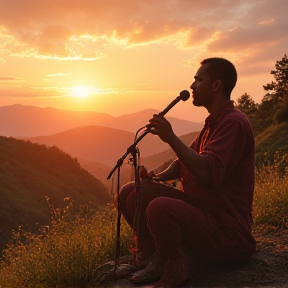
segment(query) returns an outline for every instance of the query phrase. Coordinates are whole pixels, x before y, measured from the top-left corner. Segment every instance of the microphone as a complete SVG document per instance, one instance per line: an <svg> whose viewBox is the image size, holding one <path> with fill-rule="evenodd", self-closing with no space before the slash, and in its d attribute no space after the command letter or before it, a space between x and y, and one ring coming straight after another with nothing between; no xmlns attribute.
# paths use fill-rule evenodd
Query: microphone
<svg viewBox="0 0 288 288"><path fill-rule="evenodd" d="M190 95L189 91L185 90L184 90L180 92L179 96L174 99L164 110L158 113L158 115L164 116L169 110L177 104L180 100L185 101L189 99ZM147 130L144 133L144 134L150 132L151 126L152 125L148 124L146 126Z"/></svg>
<svg viewBox="0 0 288 288"><path fill-rule="evenodd" d="M163 116L173 107L177 104L180 100L185 101L189 99L190 95L189 91L185 90L184 90L180 92L179 96L175 99L162 111L157 115L159 115Z"/></svg>

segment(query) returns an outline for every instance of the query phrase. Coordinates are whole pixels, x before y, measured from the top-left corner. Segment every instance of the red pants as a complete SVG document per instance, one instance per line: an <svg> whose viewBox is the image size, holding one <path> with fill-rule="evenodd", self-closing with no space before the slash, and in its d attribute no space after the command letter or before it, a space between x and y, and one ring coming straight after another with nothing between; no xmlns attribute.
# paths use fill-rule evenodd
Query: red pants
<svg viewBox="0 0 288 288"><path fill-rule="evenodd" d="M234 253L237 235L230 230L226 231L221 228L213 217L208 213L194 206L183 192L170 186L149 180L146 180L141 183L139 194L141 198L140 203L141 203L138 215L138 225L137 234L139 242L138 244L139 250L146 249L152 251L158 250L164 257L171 258L179 257L184 249L192 252L210 260L236 262L248 259L252 255L248 255L241 253ZM126 220L131 227L136 230L134 219L136 211L136 191L134 183L128 183L121 188L120 195L120 208L123 215Z"/></svg>

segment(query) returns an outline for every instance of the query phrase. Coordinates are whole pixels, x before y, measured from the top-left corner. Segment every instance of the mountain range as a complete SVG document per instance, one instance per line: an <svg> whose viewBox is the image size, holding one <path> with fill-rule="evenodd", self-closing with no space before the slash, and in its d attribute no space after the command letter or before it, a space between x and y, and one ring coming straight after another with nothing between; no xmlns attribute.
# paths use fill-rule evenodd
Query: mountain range
<svg viewBox="0 0 288 288"><path fill-rule="evenodd" d="M60 110L52 108L41 108L32 106L12 105L0 107L0 135L28 140L34 143L43 144L49 147L55 146L62 150L73 157L77 158L81 165L104 183L106 187L111 188L111 182L107 180L108 174L127 150L133 144L135 137L135 132L146 124L153 114L158 113L156 109L148 109L135 113L114 117L107 114L86 111L82 112L78 111L74 111ZM162 142L158 137L148 133L137 145L140 152L140 159L144 161L148 168L158 166L167 161L173 152L166 143ZM196 123L167 116L174 130L177 135L183 137L192 131L197 131L196 134L188 137L190 139L187 143L192 142L198 132L202 127L202 123ZM134 171L127 163L131 155L128 155L121 168L121 182L122 184L130 180ZM142 129L137 136L141 135Z"/></svg>
<svg viewBox="0 0 288 288"><path fill-rule="evenodd" d="M85 160L93 161L110 166L114 166L119 158L123 156L127 150L128 147L134 143L134 135L133 133L111 128L93 125L94 126L83 126L48 136L42 136L27 138L25 139L35 143L44 144L47 146L56 146L72 156ZM169 148L168 144L164 143L156 136L148 133L137 145L139 149L141 157L146 157L155 154L157 154Z"/></svg>
<svg viewBox="0 0 288 288"><path fill-rule="evenodd" d="M116 117L106 114L88 111L76 111L60 110L53 108L43 108L32 106L25 106L17 104L18 105L4 106L0 107L0 135L10 137L30 137L51 135L82 126L87 126L94 125L113 128L134 133L140 128L146 125L151 117L160 111L153 109L147 109L139 112ZM199 131L203 125L203 123L189 121L167 116L167 118L172 125L175 133L179 136L195 131Z"/></svg>

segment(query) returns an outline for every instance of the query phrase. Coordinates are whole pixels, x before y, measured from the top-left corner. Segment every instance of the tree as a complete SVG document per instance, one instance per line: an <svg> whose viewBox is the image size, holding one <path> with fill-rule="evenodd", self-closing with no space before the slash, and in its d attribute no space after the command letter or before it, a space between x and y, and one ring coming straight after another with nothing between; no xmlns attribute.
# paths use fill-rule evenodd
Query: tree
<svg viewBox="0 0 288 288"><path fill-rule="evenodd" d="M260 103L259 108L256 114L258 119L261 119L261 123L257 126L257 133L260 133L270 126L274 124L278 124L285 121L288 121L288 58L286 53L283 58L275 63L275 70L271 70L271 73L274 77L274 81L263 86L264 90L267 91Z"/></svg>
<svg viewBox="0 0 288 288"><path fill-rule="evenodd" d="M249 95L245 92L241 97L237 99L237 103L236 105L237 109L238 109L242 112L248 116L249 115L256 112L257 108L257 105L251 97L250 95Z"/></svg>
<svg viewBox="0 0 288 288"><path fill-rule="evenodd" d="M281 60L277 61L276 62L275 66L276 70L272 70L271 73L274 77L276 81L276 82L273 81L265 86L266 85L263 86L264 90L269 91L265 96L265 101L270 101L275 103L273 104L288 105L288 58L286 54L285 54L283 58Z"/></svg>
<svg viewBox="0 0 288 288"><path fill-rule="evenodd" d="M249 119L254 132L254 133L258 131L259 131L259 120L261 120L257 117L258 109L258 104L254 102L254 101L250 95L245 92L241 97L237 99L236 108L246 115Z"/></svg>

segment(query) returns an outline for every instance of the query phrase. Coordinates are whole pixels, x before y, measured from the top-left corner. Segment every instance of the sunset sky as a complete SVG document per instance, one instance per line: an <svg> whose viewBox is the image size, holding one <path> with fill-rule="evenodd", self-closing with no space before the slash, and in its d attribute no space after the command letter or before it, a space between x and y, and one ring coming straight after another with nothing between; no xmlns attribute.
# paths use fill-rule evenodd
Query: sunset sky
<svg viewBox="0 0 288 288"><path fill-rule="evenodd" d="M232 96L234 101L246 92L258 103L264 95L263 85L271 82L273 78L270 72L275 66L275 62L288 53L288 0L119 0L0 0L0 106L18 104L69 110L83 110L101 112L116 116L139 111L148 108L162 110L185 89L189 90L200 61L205 58L215 56L227 58L234 63L238 71L238 82ZM203 121L207 115L206 109L193 107L190 100L177 104L168 115L193 121Z"/></svg>

